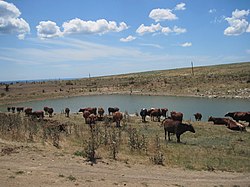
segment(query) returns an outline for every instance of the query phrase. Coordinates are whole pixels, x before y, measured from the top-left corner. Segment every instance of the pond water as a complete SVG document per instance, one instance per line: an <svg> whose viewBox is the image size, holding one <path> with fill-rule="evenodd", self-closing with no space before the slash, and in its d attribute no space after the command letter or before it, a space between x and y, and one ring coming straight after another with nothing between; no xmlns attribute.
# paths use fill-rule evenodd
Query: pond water
<svg viewBox="0 0 250 187"><path fill-rule="evenodd" d="M107 114L107 107L119 107L122 112L126 111L131 114L138 112L139 113L141 108L167 108L171 111L179 111L184 113L184 119L187 120L191 119L194 120L193 114L197 112L202 113L203 117L203 121L207 121L208 116L223 117L227 112L232 111L250 111L250 100L244 99L232 99L212 98L214 99L207 98L185 97L163 96L152 96L130 95L97 95L93 96L84 96L64 98L56 99L52 99L40 101L35 101L20 103L15 106L31 107L35 110L42 110L44 106L48 106L53 107L55 112L59 113L67 107L69 107L72 112L78 112L79 108L92 107L103 107ZM7 106L0 106L0 111L7 112Z"/></svg>

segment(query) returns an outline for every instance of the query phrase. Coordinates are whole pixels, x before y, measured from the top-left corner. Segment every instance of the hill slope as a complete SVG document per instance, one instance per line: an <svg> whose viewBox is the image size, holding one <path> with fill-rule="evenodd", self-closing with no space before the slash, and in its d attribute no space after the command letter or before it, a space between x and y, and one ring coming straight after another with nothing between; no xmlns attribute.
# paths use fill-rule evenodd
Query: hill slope
<svg viewBox="0 0 250 187"><path fill-rule="evenodd" d="M21 101L62 97L96 94L109 94L113 93L126 94L137 94L160 95L198 96L207 97L250 98L250 62L240 63L201 67L194 67L193 74L191 68L185 68L169 70L164 70L127 74L110 76L87 78L72 80L68 80L48 81L28 83L18 83L10 85L8 93L5 90L5 85L0 85L0 104L8 104Z"/></svg>

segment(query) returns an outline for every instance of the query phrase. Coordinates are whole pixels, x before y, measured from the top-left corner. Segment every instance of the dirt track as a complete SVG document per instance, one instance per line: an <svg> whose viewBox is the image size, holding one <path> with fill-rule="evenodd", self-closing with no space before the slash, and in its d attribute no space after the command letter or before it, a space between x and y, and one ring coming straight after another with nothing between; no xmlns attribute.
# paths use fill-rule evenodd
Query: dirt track
<svg viewBox="0 0 250 187"><path fill-rule="evenodd" d="M177 168L169 168L166 166L161 166L134 164L124 161L103 160L101 159L96 162L92 167L90 163L85 162L84 158L76 156L66 150L57 149L51 146L43 146L39 144L23 144L8 142L1 140L0 143L1 152L0 161L0 185L5 187L10 186L14 187L21 186L134 186L140 186L144 187L151 186L242 186L250 186L250 173L241 173L221 172L215 171L211 172L205 171L201 171L185 170Z"/></svg>

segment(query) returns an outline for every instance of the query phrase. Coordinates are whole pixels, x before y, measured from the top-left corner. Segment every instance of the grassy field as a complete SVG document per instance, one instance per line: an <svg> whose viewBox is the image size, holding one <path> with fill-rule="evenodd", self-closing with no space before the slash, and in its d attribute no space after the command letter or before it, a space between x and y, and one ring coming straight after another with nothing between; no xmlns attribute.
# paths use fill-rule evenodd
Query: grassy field
<svg viewBox="0 0 250 187"><path fill-rule="evenodd" d="M107 121L97 122L94 132L90 130L89 126L85 124L81 114L71 114L69 119L62 114L56 114L50 119L46 116L45 120L31 120L22 114L1 113L0 120L0 131L1 139L9 140L11 141L41 143L46 146L56 147L60 150L61 154L70 154L73 156L80 156L98 163L105 159L115 160L126 163L148 165L162 165L167 168L182 168L192 170L243 172L250 172L250 136L249 132L242 132L232 131L223 126L215 126L207 122L192 122L195 129L196 133L187 132L181 136L182 143L176 143L176 138L173 134L171 142L164 140L164 132L163 128L159 122L151 122L148 118L147 123L142 123L140 117L126 115L121 128L115 128L113 123ZM59 125L65 125L67 134L54 127ZM90 157L94 150L95 152L94 158Z"/></svg>
<svg viewBox="0 0 250 187"><path fill-rule="evenodd" d="M191 68L187 68L168 70L163 70L137 73L100 77L86 78L74 80L42 81L43 82L24 83L22 82L9 85L9 89L7 92L4 84L0 84L0 104L9 104L24 101L33 100L84 95L107 94L136 94L159 95L175 95L184 96L207 97L246 98L250 99L250 62L245 63L240 63L202 67L194 67L194 71L192 75Z"/></svg>

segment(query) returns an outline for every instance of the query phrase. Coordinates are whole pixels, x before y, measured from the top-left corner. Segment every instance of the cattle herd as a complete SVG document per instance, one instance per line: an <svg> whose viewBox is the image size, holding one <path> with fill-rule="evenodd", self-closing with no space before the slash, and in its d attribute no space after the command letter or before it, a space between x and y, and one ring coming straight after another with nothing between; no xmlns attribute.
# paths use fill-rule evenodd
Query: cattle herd
<svg viewBox="0 0 250 187"><path fill-rule="evenodd" d="M144 124L146 121L146 117L149 116L151 121L155 121L160 122L161 118L163 118L161 124L164 128L165 134L165 140L168 133L168 139L170 142L170 133L175 134L178 142L180 142L180 137L184 132L189 131L195 133L194 127L190 124L183 123L183 113L174 111L170 112L170 116L168 116L168 108L149 108L151 109L141 108L140 115ZM92 128L97 121L103 121L105 116L111 121L116 122L116 127L121 127L120 123L123 118L123 113L119 111L119 108L115 107L116 108L110 107L108 109L108 114L104 115L105 111L103 108L94 108L89 107L85 108L80 108L78 112L82 114L86 124L87 124ZM246 131L246 125L242 121L249 123L250 127L250 112L228 112L223 118L213 117L211 116L207 119L215 124L213 125L224 125L231 130ZM11 106L13 107L7 107L8 112L16 113L15 111L19 113L24 112L26 116L33 118L43 119L46 114L51 118L53 115L54 109L50 107L45 106L42 110L37 111L33 111L30 107L24 108L26 107L17 107ZM196 121L201 121L202 117L202 113L195 113L194 116ZM65 108L64 112L66 117L69 117L70 112L70 108Z"/></svg>

